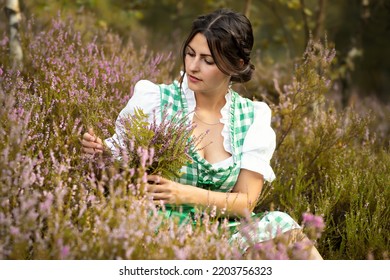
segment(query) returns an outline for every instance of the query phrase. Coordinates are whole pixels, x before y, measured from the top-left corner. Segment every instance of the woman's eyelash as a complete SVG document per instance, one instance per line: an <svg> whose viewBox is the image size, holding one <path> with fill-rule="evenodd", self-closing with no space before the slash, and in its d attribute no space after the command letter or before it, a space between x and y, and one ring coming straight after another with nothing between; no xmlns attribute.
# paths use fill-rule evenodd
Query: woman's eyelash
<svg viewBox="0 0 390 280"><path fill-rule="evenodd" d="M196 55L193 51L189 50L184 54L191 56L191 57L195 57ZM207 64L212 65L214 64L214 61L210 61L206 58L204 58L204 60Z"/></svg>

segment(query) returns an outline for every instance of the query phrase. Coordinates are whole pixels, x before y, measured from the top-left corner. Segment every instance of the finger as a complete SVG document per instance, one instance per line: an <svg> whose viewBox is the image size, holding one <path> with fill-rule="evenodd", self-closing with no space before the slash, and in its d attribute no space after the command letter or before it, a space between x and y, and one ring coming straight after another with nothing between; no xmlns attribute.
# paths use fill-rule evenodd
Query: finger
<svg viewBox="0 0 390 280"><path fill-rule="evenodd" d="M103 150L92 148L83 148L82 150L87 153L92 154L102 154L103 152Z"/></svg>
<svg viewBox="0 0 390 280"><path fill-rule="evenodd" d="M162 183L162 177L157 175L148 175L147 178L148 182L156 184L158 184Z"/></svg>
<svg viewBox="0 0 390 280"><path fill-rule="evenodd" d="M151 194L156 193L160 193L164 192L164 188L161 187L161 185L153 184L147 184L146 187L146 191Z"/></svg>
<svg viewBox="0 0 390 280"><path fill-rule="evenodd" d="M103 154L103 150L101 149L94 149L95 154Z"/></svg>
<svg viewBox="0 0 390 280"><path fill-rule="evenodd" d="M154 201L165 201L167 198L165 194L161 193L152 193L151 196L152 196Z"/></svg>
<svg viewBox="0 0 390 280"><path fill-rule="evenodd" d="M92 127L89 127L88 129L88 133L93 136L95 136L95 135L94 131Z"/></svg>
<svg viewBox="0 0 390 280"><path fill-rule="evenodd" d="M91 137L90 140L96 142L98 138L94 132L93 128L91 127L89 128L88 129L88 133L90 136Z"/></svg>
<svg viewBox="0 0 390 280"><path fill-rule="evenodd" d="M91 148L95 148L96 143L88 140L83 139L81 142L81 143L83 147Z"/></svg>
<svg viewBox="0 0 390 280"><path fill-rule="evenodd" d="M94 142L91 141L87 141L83 139L81 142L82 146L88 148L92 148L94 149L103 151L103 146L101 144Z"/></svg>
<svg viewBox="0 0 390 280"><path fill-rule="evenodd" d="M95 150L92 148L82 148L82 151L87 154L91 154L91 155L95 154Z"/></svg>
<svg viewBox="0 0 390 280"><path fill-rule="evenodd" d="M148 182L149 183L145 185L145 191L149 194L154 192L154 188L153 185Z"/></svg>
<svg viewBox="0 0 390 280"><path fill-rule="evenodd" d="M85 140L93 142L95 142L96 138L96 137L87 132L85 133L84 133L82 138Z"/></svg>
<svg viewBox="0 0 390 280"><path fill-rule="evenodd" d="M95 142L101 145L103 145L103 141L98 137L96 137L96 141Z"/></svg>
<svg viewBox="0 0 390 280"><path fill-rule="evenodd" d="M99 149L92 148L90 147L85 147L85 145L82 149L83 152L90 154L102 154L103 152L103 150Z"/></svg>
<svg viewBox="0 0 390 280"><path fill-rule="evenodd" d="M87 140L88 140L99 143L99 144L103 144L103 142L100 138L96 136L92 127L91 126L88 130L87 134L86 132L85 134L87 138Z"/></svg>

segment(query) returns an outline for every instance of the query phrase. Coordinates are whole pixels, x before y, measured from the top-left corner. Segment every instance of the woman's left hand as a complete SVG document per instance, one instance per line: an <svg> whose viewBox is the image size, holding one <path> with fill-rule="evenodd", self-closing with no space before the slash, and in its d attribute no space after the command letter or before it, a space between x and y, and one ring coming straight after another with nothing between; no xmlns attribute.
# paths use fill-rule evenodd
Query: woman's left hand
<svg viewBox="0 0 390 280"><path fill-rule="evenodd" d="M157 175L148 175L147 178L146 193L152 197L156 204L164 203L165 204L176 204L176 205L185 203L183 193L184 188L180 188L178 183L175 182Z"/></svg>

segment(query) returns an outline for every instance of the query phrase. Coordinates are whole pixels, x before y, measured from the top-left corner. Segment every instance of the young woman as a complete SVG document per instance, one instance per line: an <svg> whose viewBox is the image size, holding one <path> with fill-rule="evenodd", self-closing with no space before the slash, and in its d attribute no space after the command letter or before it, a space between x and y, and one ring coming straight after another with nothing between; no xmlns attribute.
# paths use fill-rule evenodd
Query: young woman
<svg viewBox="0 0 390 280"><path fill-rule="evenodd" d="M105 147L110 148L114 154L118 154L116 146L121 145L123 138L123 128L120 121L128 114L133 114L135 108L141 108L148 114L151 122L155 114L160 121L163 108L167 108L169 115L173 116L179 110L183 111L196 125L194 132L195 137L208 131L200 144L203 148L191 154L193 161L182 169L183 173L182 177L174 181L154 175L148 177L147 193L157 202L162 202L167 205L167 215L173 215L185 218L197 207L213 207L231 217L244 217L251 213L255 206L262 189L264 180L271 181L275 178L270 162L275 146L275 134L271 126L271 110L264 102L255 102L240 96L229 87L233 83L242 83L250 81L254 67L250 60L250 56L253 45L253 36L251 23L244 15L223 9L198 17L193 23L192 30L184 43L182 53L184 70L180 80L168 85L162 84L158 85L142 79L135 85L134 94L120 114L116 122L116 133L104 142L90 130L83 135L82 143L84 153L102 153ZM286 213L274 211L266 213L256 225L256 234L251 242L263 242L271 239L281 232L287 234L301 227ZM240 241L242 250L248 249L249 244L238 230L231 238ZM314 246L310 258L321 258ZM181 206L177 212L175 206Z"/></svg>

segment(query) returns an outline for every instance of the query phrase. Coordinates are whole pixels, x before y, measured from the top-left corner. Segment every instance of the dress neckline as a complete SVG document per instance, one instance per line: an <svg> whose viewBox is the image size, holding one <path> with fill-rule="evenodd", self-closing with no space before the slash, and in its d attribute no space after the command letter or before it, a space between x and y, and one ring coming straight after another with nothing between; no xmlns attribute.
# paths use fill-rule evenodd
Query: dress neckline
<svg viewBox="0 0 390 280"><path fill-rule="evenodd" d="M234 95L232 89L229 88L228 92L225 96L226 101L225 105L221 109L221 116L222 114L221 122L224 126L223 131L227 125L230 125L229 134L226 134L231 137L229 142L221 131L224 140L223 144L224 150L232 155L227 158L217 162L211 163L201 156L197 151L193 150L192 152L195 160L204 164L209 168L220 170L232 168L234 164L236 157L234 153L234 148L232 145L234 142L234 114ZM188 116L188 121L192 123L194 116L194 111L196 104L195 94L192 90L188 88L187 79L186 74L181 85L181 96L183 107L183 111L184 115ZM231 151L226 150L227 143L231 144L230 145ZM190 112L190 108L192 109Z"/></svg>

